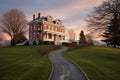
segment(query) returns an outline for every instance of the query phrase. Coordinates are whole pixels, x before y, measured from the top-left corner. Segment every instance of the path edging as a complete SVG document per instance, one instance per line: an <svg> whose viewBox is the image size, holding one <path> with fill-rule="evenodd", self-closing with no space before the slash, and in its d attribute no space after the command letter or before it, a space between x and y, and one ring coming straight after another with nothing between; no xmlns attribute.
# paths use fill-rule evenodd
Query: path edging
<svg viewBox="0 0 120 80"><path fill-rule="evenodd" d="M52 69L51 67L51 71L49 75L48 80L51 80L52 76L53 76L54 66L51 60L50 55L49 53L48 57L49 55L49 59L51 64Z"/></svg>
<svg viewBox="0 0 120 80"><path fill-rule="evenodd" d="M90 80L84 70L77 64L68 58L67 57L63 56L63 54L61 55L65 58L66 58L66 60L70 61L70 62L78 67L80 71L82 71L87 80Z"/></svg>
<svg viewBox="0 0 120 80"><path fill-rule="evenodd" d="M53 75L54 67L54 65L50 57L50 54L54 51L51 51L50 53L49 51L49 56L48 54L51 65L52 69L51 67L51 71L49 75L48 80L51 80ZM53 50L55 51L57 50ZM59 49L58 48L58 50L59 50Z"/></svg>

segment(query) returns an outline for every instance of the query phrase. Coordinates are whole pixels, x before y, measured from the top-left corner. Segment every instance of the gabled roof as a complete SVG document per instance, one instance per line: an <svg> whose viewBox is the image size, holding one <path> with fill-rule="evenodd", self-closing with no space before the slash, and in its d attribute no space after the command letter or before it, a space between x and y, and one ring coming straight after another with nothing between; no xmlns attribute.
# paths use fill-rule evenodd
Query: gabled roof
<svg viewBox="0 0 120 80"><path fill-rule="evenodd" d="M41 23L39 24L43 23L43 21L51 24L51 23L57 26L58 24L55 23L58 22L62 23L60 19L58 19L52 20L54 18L51 16L47 16L45 17L43 16L39 18L38 17L28 23L29 25L33 25L37 23ZM49 17L50 19L51 17L52 22L51 20L51 22L47 21ZM62 26L61 23L60 26Z"/></svg>

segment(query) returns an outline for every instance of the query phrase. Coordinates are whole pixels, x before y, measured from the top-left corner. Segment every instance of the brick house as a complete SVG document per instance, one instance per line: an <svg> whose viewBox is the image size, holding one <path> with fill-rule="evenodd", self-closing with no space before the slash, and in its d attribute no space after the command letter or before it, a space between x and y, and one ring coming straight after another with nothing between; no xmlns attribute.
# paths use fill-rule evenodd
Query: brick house
<svg viewBox="0 0 120 80"><path fill-rule="evenodd" d="M55 20L54 21L52 16L48 16L44 17L44 16L41 17L39 12L37 17L34 16L36 15L33 15L33 20L29 22L29 45L33 45L33 42L37 42L35 43L39 44L39 41L47 41L54 42L56 44L62 44L60 43L64 42L65 38L65 28L62 24L61 20L57 19Z"/></svg>

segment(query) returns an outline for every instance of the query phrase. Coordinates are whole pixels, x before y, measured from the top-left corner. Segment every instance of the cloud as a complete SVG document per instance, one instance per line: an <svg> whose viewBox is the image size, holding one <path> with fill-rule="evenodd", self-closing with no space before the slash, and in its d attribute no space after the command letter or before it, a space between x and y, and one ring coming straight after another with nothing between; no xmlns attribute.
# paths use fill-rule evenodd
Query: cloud
<svg viewBox="0 0 120 80"><path fill-rule="evenodd" d="M47 9L49 10L44 9L42 12L43 15L51 15L55 18L59 18L60 19L63 21L63 25L67 27L69 26L73 27L72 26L80 25L84 25L83 24L83 20L87 18L87 15L91 13L93 7L100 5L104 0L91 0L93 1L89 0L74 0L74 2L69 2L68 4L64 5L64 4L58 7L57 6L52 9ZM80 22L81 20L82 22Z"/></svg>
<svg viewBox="0 0 120 80"><path fill-rule="evenodd" d="M55 14L55 13L60 14L68 14L68 15L74 12L81 11L85 9L92 8L96 6L101 4L104 0L91 0L93 1L89 0L76 0L78 1L74 0L74 2L67 4L69 5L58 7L60 8L56 7L55 9L51 9L47 11L52 14L52 13Z"/></svg>
<svg viewBox="0 0 120 80"><path fill-rule="evenodd" d="M89 13L90 14L93 8L94 7L99 5L104 1L106 0L0 0L0 18L1 16L1 15L5 13L7 11L13 8L17 8L22 10L25 14L27 18L29 21L32 20L32 15L35 14L37 15L39 11L40 13L41 11L41 15L44 16L50 15L54 17L55 19L57 18L62 20L64 26L68 28L74 28L76 30L86 29L86 27L84 27L88 24L84 21L87 17Z"/></svg>
<svg viewBox="0 0 120 80"><path fill-rule="evenodd" d="M8 10L12 8L16 8L20 9L24 11L28 18L29 19L27 20L32 19L32 14L40 12L44 15L53 15L53 17L63 19L67 19L67 18L69 19L70 17L74 18L74 16L76 13L80 13L80 11L85 11L83 10L89 9L101 3L104 0L91 0L93 1L89 0L0 0L0 11L1 11L0 13L2 14ZM82 15L81 13L80 15L82 16ZM86 14L83 14L83 16L84 15ZM77 14L76 16L78 16Z"/></svg>

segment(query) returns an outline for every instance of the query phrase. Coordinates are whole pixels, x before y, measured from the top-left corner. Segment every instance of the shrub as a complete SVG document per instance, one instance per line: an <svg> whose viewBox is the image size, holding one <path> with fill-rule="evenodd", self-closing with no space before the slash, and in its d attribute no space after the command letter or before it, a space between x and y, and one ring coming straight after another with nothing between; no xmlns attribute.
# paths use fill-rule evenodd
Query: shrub
<svg viewBox="0 0 120 80"><path fill-rule="evenodd" d="M29 41L28 41L23 45L29 45Z"/></svg>
<svg viewBox="0 0 120 80"><path fill-rule="evenodd" d="M60 46L56 45L55 45L50 48L42 48L38 49L38 53L42 56L46 55L51 51L56 50L62 48Z"/></svg>
<svg viewBox="0 0 120 80"><path fill-rule="evenodd" d="M55 45L55 42L53 41L49 44L54 45Z"/></svg>
<svg viewBox="0 0 120 80"><path fill-rule="evenodd" d="M36 45L36 41L33 41L33 45Z"/></svg>
<svg viewBox="0 0 120 80"><path fill-rule="evenodd" d="M94 44L88 43L83 43L85 44L76 45L74 44L70 45L68 50L70 51L71 50L79 49L80 48L90 46Z"/></svg>
<svg viewBox="0 0 120 80"><path fill-rule="evenodd" d="M49 45L51 43L48 41L43 41L44 46L45 45Z"/></svg>
<svg viewBox="0 0 120 80"><path fill-rule="evenodd" d="M77 43L78 42L73 42L71 43L76 45Z"/></svg>
<svg viewBox="0 0 120 80"><path fill-rule="evenodd" d="M72 43L63 42L62 45L64 46L68 46Z"/></svg>
<svg viewBox="0 0 120 80"><path fill-rule="evenodd" d="M52 48L54 50L60 49L62 47L58 45L53 45Z"/></svg>
<svg viewBox="0 0 120 80"><path fill-rule="evenodd" d="M39 45L43 45L45 43L41 40L39 40Z"/></svg>

